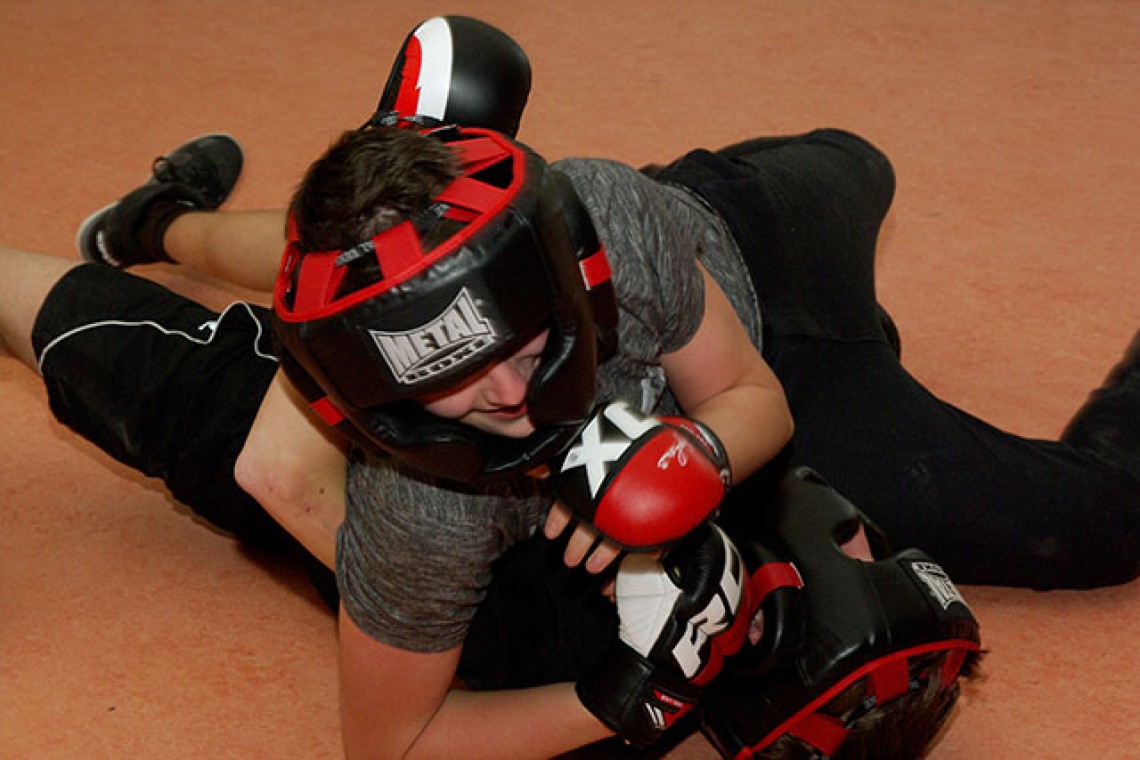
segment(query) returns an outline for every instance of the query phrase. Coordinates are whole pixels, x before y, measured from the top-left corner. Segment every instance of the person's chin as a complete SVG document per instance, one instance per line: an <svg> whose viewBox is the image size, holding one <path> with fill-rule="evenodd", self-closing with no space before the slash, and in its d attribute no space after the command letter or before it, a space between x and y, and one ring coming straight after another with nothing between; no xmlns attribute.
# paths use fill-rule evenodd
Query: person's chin
<svg viewBox="0 0 1140 760"><path fill-rule="evenodd" d="M524 418L505 425L500 435L513 438L524 438L535 432L535 428L529 419Z"/></svg>
<svg viewBox="0 0 1140 760"><path fill-rule="evenodd" d="M527 416L523 416L509 419L487 414L480 414L478 418L469 420L469 424L485 432L505 437L516 438L525 438L534 432L535 428Z"/></svg>
<svg viewBox="0 0 1140 760"><path fill-rule="evenodd" d="M535 426L531 424L529 417L521 417L517 419L505 420L496 420L498 427L497 434L504 435L508 438L527 438L528 435L535 432Z"/></svg>

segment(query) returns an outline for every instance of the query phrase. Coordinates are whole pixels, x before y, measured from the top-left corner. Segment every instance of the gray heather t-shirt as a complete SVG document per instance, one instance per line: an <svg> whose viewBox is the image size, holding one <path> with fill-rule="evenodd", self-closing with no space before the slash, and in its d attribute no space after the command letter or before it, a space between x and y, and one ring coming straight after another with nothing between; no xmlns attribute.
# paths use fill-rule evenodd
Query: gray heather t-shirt
<svg viewBox="0 0 1140 760"><path fill-rule="evenodd" d="M341 595L349 616L366 634L393 646L419 652L442 652L460 644L491 579L491 565L509 546L532 535L542 522L552 500L544 483L527 478L475 488L436 481L385 456L354 461L349 468L346 518L338 537L338 572ZM687 191L657 183L624 164L603 160L567 159L554 164L572 180L608 253L620 311L618 354L599 368L599 400L624 399L647 413L675 413L680 410L667 390L658 357L684 346L694 335L703 314L703 285L696 264L697 257L725 291L757 346L760 339L759 309L737 249L720 219Z"/></svg>

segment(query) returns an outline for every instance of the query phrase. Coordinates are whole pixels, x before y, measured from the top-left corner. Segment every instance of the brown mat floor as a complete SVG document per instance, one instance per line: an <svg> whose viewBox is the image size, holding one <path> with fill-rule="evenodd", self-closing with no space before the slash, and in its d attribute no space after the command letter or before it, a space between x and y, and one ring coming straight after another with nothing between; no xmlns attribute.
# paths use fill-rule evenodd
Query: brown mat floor
<svg viewBox="0 0 1140 760"><path fill-rule="evenodd" d="M901 326L907 365L943 397L1022 435L1054 436L1140 325L1140 135L1140 5L1109 0L965 0L956 3L588 0L566 3L469 0L460 9L505 28L530 51L536 83L521 135L551 159L570 154L612 156L635 164L753 136L841 125L881 145L896 165L900 186L881 252L881 295ZM157 486L132 475L50 421L37 380L11 360L0 360L0 755L20 760L79 758L338 758L333 622L298 577L255 557L185 517ZM190 136L220 129L236 135L247 149L247 170L232 203L248 208L282 204L305 166L338 131L367 117L403 35L420 19L457 8L438 3L201 1L185 3L0 0L0 242L70 256L77 222L145 177L150 159ZM1121 587L1077 594L967 587L992 652L984 687L973 691L933 758L1140 758L1139 583ZM672 753L677 758L713 757L707 745L695 738Z"/></svg>

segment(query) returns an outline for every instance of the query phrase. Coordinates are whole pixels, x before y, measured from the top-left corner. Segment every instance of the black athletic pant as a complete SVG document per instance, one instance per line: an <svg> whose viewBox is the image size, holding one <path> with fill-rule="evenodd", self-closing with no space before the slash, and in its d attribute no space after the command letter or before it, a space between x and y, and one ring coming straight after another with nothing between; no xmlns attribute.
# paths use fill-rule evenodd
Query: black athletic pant
<svg viewBox="0 0 1140 760"><path fill-rule="evenodd" d="M897 546L916 546L933 554L959 582L1034 587L1088 587L1129 581L1140 573L1140 474L1116 468L1092 454L1055 442L1027 439L1006 433L936 398L903 368L885 338L875 295L874 264L877 233L894 194L894 174L886 157L861 138L837 130L823 130L796 137L751 140L715 153L694 151L661 172L657 178L689 186L721 213L741 247L760 299L765 322L763 354L785 387L796 424L795 438L781 464L808 464L878 523Z"/></svg>

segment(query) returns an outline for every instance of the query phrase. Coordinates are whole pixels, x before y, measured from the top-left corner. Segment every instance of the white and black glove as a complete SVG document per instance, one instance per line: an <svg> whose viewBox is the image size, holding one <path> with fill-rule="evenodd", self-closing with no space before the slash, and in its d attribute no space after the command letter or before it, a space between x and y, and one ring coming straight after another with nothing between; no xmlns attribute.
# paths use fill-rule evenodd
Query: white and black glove
<svg viewBox="0 0 1140 760"><path fill-rule="evenodd" d="M652 743L699 702L703 687L720 672L724 659L740 650L747 633L747 578L740 554L724 533L712 523L705 523L657 560L647 554L630 554L624 559L616 577L615 594L620 623L619 639L575 688L580 699L591 712L630 744L643 747Z"/></svg>

